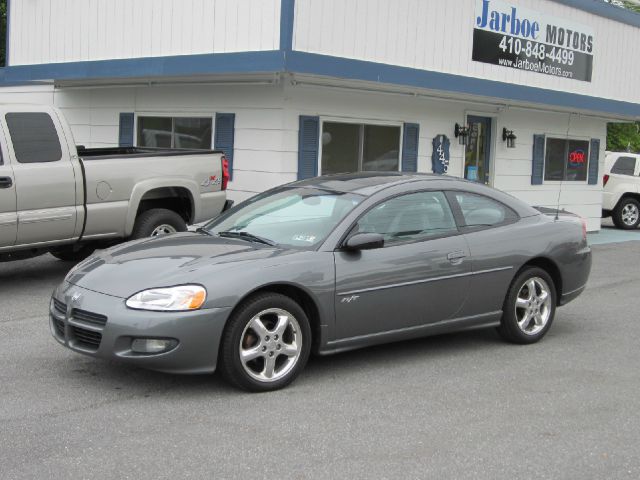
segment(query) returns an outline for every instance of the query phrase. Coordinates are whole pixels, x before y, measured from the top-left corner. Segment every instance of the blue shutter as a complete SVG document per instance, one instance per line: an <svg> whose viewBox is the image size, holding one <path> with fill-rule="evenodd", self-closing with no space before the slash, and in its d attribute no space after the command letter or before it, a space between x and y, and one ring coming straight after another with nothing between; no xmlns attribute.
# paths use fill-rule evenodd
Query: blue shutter
<svg viewBox="0 0 640 480"><path fill-rule="evenodd" d="M533 142L532 168L531 183L533 185L540 185L543 183L544 167L545 135L534 135Z"/></svg>
<svg viewBox="0 0 640 480"><path fill-rule="evenodd" d="M403 130L403 140L402 163L402 172L417 172L418 162L419 129L419 124L405 123Z"/></svg>
<svg viewBox="0 0 640 480"><path fill-rule="evenodd" d="M298 180L309 178L317 176L319 139L319 126L320 124L319 117L311 116L299 116L299 134L298 157Z"/></svg>
<svg viewBox="0 0 640 480"><path fill-rule="evenodd" d="M233 167L234 145L235 121L235 114L231 113L216 113L215 124L214 149L223 151L225 156L228 159L230 179L233 179Z"/></svg>
<svg viewBox="0 0 640 480"><path fill-rule="evenodd" d="M600 143L600 139L591 139L590 144L590 150L588 172L588 185L597 185L599 182L598 171L599 173L599 163Z"/></svg>
<svg viewBox="0 0 640 480"><path fill-rule="evenodd" d="M133 146L134 142L134 113L120 113L119 122L119 147L129 147Z"/></svg>

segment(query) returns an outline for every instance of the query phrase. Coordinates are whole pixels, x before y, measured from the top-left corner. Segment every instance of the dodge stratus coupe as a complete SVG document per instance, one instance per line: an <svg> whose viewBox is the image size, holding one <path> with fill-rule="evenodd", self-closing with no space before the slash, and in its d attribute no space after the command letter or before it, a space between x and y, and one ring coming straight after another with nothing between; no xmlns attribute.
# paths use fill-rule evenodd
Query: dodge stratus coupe
<svg viewBox="0 0 640 480"><path fill-rule="evenodd" d="M232 208L198 230L133 241L98 252L72 269L54 292L50 306L50 329L56 341L76 352L166 372L185 373L209 373L218 369L233 385L255 392L285 387L301 373L311 352L325 354L447 332L494 326L507 341L528 345L541 339L551 327L556 309L579 296L586 286L591 266L591 251L587 243L585 221L572 214L535 208L493 188L446 176L392 173L364 173L324 176L289 184L264 192Z"/></svg>

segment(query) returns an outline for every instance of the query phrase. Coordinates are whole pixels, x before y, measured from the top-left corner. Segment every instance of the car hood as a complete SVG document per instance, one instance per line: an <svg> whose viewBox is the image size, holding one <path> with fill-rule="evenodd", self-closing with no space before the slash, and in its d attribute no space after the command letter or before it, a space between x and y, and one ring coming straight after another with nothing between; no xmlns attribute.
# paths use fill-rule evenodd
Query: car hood
<svg viewBox="0 0 640 480"><path fill-rule="evenodd" d="M251 262L252 268L261 268L255 261L266 260L267 264L282 263L278 258L289 255L298 251L267 246L242 240L214 237L201 234L183 233L130 242L98 252L71 270L67 276L66 281L77 286L116 297L126 298L144 289L171 286L190 283L200 284L211 283L212 274L223 280L224 270L243 268L245 263Z"/></svg>

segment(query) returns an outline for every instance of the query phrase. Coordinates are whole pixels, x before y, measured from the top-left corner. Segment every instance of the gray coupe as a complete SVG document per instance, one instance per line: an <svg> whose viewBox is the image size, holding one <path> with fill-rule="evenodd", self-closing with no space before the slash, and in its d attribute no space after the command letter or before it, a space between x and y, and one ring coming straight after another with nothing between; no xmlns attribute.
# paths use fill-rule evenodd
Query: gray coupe
<svg viewBox="0 0 640 480"><path fill-rule="evenodd" d="M288 384L303 370L311 351L323 355L367 346L447 332L494 326L506 340L526 345L540 340L551 327L556 308L576 298L584 290L592 264L584 222L576 215L534 208L506 194L485 186L446 176L391 173L362 173L320 177L288 184L258 195L234 207L195 232L174 234L130 242L97 253L72 269L53 294L50 307L50 327L56 341L76 352L107 359L115 359L155 370L179 373L210 373L218 367L226 379L238 387L254 391L275 390Z"/></svg>

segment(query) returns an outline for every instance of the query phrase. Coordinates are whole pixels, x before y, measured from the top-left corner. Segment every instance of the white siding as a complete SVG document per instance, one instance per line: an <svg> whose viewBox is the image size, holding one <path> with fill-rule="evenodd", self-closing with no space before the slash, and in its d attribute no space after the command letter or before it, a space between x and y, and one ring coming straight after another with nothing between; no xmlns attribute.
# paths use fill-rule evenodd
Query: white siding
<svg viewBox="0 0 640 480"><path fill-rule="evenodd" d="M17 65L163 56L248 51L277 50L279 46L280 0L29 0L11 1L9 52L9 65Z"/></svg>
<svg viewBox="0 0 640 480"><path fill-rule="evenodd" d="M485 115L493 118L492 165L493 185L533 205L555 207L559 200L560 207L587 217L589 230L599 230L600 223L602 186L579 182L549 183L531 186L531 153L534 134L584 139L597 138L601 139L600 176L603 170L606 129L605 121L597 118L524 109L494 107L403 95L374 93L340 88L300 85L135 87L55 90L51 87L9 87L0 89L0 102L21 102L54 104L60 108L70 123L77 143L92 147L117 145L119 113L154 114L212 116L217 112L231 112L236 114L234 178L230 185L229 198L239 201L271 187L295 180L297 176L298 124L300 114L366 122L418 123L420 127L418 169L422 172L431 172L432 139L437 135L446 134L451 142L450 175L463 176L464 147L459 145L453 134L453 126L467 115ZM517 136L516 149L507 149L499 134L504 126L515 131Z"/></svg>
<svg viewBox="0 0 640 480"><path fill-rule="evenodd" d="M492 163L493 186L512 194L532 205L554 207L559 206L587 218L589 231L598 230L600 226L602 186L581 182L547 183L531 186L533 134L543 134L565 138L601 139L600 166L600 177L603 169L606 138L606 123L603 119L566 114L541 112L528 109L499 109L495 107L482 107L472 104L434 100L406 95L377 94L337 88L305 86L301 84L286 90L288 101L286 105L288 122L283 128L291 132L286 149L297 149L298 115L316 115L334 118L342 117L346 120L403 122L420 124L418 171L431 172L432 139L437 135L446 134L451 141L449 175L464 177L464 149L453 136L454 123L463 121L466 115L481 115L493 117ZM499 134L504 126L515 131L517 136L516 149L507 149Z"/></svg>
<svg viewBox="0 0 640 480"><path fill-rule="evenodd" d="M640 29L549 0L511 0L514 4L591 27L595 33L593 75L591 83L475 62L471 60L475 15L475 0L451 0L438 2L418 0L297 0L294 29L294 50L370 61L517 84L640 103L640 91L637 87L637 79L640 75L640 63L631 60L640 58Z"/></svg>

